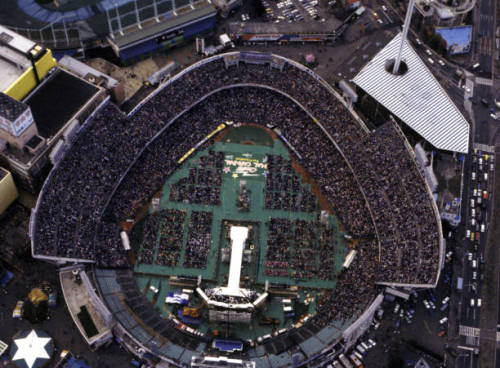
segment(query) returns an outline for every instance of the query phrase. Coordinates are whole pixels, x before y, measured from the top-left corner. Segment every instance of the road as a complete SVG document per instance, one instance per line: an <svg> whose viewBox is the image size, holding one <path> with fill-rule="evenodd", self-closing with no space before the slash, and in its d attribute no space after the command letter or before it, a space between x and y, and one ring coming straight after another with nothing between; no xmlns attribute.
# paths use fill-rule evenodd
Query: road
<svg viewBox="0 0 500 368"><path fill-rule="evenodd" d="M491 78L492 74L493 59L493 55L495 48L495 0L478 0L479 6L476 6L474 17L475 20L474 35L476 54L477 54L475 60L480 64L479 68L481 77Z"/></svg>

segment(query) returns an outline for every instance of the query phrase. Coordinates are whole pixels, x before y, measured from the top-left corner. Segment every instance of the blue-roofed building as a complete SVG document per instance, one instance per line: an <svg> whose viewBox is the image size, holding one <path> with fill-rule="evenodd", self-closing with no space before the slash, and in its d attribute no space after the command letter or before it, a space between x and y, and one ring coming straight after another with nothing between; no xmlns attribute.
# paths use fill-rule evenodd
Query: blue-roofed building
<svg viewBox="0 0 500 368"><path fill-rule="evenodd" d="M436 28L435 31L437 33L441 36L446 43L446 45L449 55L454 55L467 53L471 50L472 30L472 25L465 25L467 26L452 27L448 27Z"/></svg>

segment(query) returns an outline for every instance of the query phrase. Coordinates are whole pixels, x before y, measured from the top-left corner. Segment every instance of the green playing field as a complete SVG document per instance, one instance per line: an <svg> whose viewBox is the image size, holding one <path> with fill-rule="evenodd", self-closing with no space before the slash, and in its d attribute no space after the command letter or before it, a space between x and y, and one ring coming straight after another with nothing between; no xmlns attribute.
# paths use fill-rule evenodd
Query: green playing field
<svg viewBox="0 0 500 368"><path fill-rule="evenodd" d="M179 241L181 245L174 265L166 266L157 263L162 236L160 229L169 225L159 221L151 263L137 263L134 270L140 286L146 294L150 285L160 288L159 295L155 295L154 301L166 314L175 313L175 306L164 304L166 293L180 289L168 277L180 275L202 277L204 289L227 284L229 264L221 259L222 248L230 249L230 243L226 233L230 225L235 224L252 227L251 237L248 242L252 260L242 265L241 287L262 291L266 280L272 285L297 285L296 297L304 313L314 313L317 295L335 287L336 275L341 269L347 250L335 216L329 215L319 222L321 209L314 198L313 210L303 211L286 208L269 208L266 204L266 180L269 173L268 158L281 156L283 162L290 162L289 152L279 140L273 140L267 132L257 127L245 126L232 130L209 148L197 152L184 162L181 168L168 178L163 188L159 205L156 209L160 211L173 210L181 211L184 231ZM290 239L289 244L282 244L288 249L281 261L291 267L276 272L267 262L270 218L290 221L290 234L301 230L304 224L313 228L321 226L335 235L330 239L335 245L318 241L307 245L311 272L305 276L301 267L295 262L303 253L304 244ZM211 212L210 246L204 268L186 267L189 230L193 212ZM291 195L298 204L306 201L311 191L309 184L305 183L299 174L286 172L282 178L298 181L298 189ZM266 318L280 318L280 327L285 327L294 321L285 319L279 298L271 296L267 303ZM181 193L189 189L193 193L217 193L218 199L217 204L200 203L193 197L186 197ZM331 261L333 273L326 278L320 271L326 262L319 254L328 246L333 248ZM272 327L260 325L256 320L246 336L252 338L262 333L268 333ZM206 184L206 178L219 170L221 182ZM224 156L217 167L212 163L207 163L207 157L217 155ZM145 250L140 238L134 246L139 254ZM190 306L202 302L196 297L191 297ZM197 328L205 332L208 328L205 324ZM273 194L278 197L284 195L281 190ZM148 297L153 301L153 295L149 292ZM150 215L156 215L151 207Z"/></svg>

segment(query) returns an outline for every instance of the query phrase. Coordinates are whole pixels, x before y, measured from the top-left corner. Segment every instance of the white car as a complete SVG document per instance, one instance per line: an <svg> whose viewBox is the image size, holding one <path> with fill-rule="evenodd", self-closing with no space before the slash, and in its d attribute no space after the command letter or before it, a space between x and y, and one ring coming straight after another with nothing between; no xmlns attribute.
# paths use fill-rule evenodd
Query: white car
<svg viewBox="0 0 500 368"><path fill-rule="evenodd" d="M442 301L442 303L443 305L449 302L450 298L448 295L447 297L445 297Z"/></svg>
<svg viewBox="0 0 500 368"><path fill-rule="evenodd" d="M159 292L158 288L153 285L151 285L150 288L151 291L153 291L153 293L157 294Z"/></svg>
<svg viewBox="0 0 500 368"><path fill-rule="evenodd" d="M481 300L479 297L477 300L477 306L480 307L481 307Z"/></svg>
<svg viewBox="0 0 500 368"><path fill-rule="evenodd" d="M472 275L472 279L475 280L477 279L477 272L475 271L473 271Z"/></svg>
<svg viewBox="0 0 500 368"><path fill-rule="evenodd" d="M428 56L432 56L432 52L428 49L425 50L425 51Z"/></svg>
<svg viewBox="0 0 500 368"><path fill-rule="evenodd" d="M434 60L430 58L428 58L428 60L430 64L434 64Z"/></svg>
<svg viewBox="0 0 500 368"><path fill-rule="evenodd" d="M447 319L449 318L445 317L443 318L438 322L441 324L443 324L447 322L449 320Z"/></svg>
<svg viewBox="0 0 500 368"><path fill-rule="evenodd" d="M439 59L438 62L441 66L445 66L445 62L443 60Z"/></svg>
<svg viewBox="0 0 500 368"><path fill-rule="evenodd" d="M382 5L382 9L385 11L387 11L387 7L384 5Z"/></svg>
<svg viewBox="0 0 500 368"><path fill-rule="evenodd" d="M429 302L425 299L424 298L423 303L426 309L430 309L431 308Z"/></svg>

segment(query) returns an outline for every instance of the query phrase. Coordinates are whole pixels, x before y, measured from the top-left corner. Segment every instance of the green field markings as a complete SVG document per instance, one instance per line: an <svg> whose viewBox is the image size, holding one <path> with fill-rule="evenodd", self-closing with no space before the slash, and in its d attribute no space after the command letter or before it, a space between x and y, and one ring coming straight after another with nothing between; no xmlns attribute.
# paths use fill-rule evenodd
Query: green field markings
<svg viewBox="0 0 500 368"><path fill-rule="evenodd" d="M233 163L239 158L244 162L250 162L254 165L259 164L257 169L258 177L245 177L239 173L237 177L233 176L233 171L223 174L221 186L221 205L217 206L170 201L170 186L189 175L189 169L199 163L201 157L207 154L208 149L197 152L178 170L165 183L160 202L161 209L175 209L187 212L184 229L188 229L192 211L205 211L213 213L211 236L211 245L207 258L207 264L206 269L195 269L183 267L185 256L188 230L183 235L183 246L181 250L178 266L172 267L156 265L137 265L136 270L142 272L176 275L201 276L206 280L213 280L217 278L217 263L219 258L220 244L220 233L224 220L239 221L245 221L259 223L259 230L260 236L256 282L262 284L267 280L278 283L287 284L297 284L302 287L325 288L334 288L334 282L325 280L300 280L292 278L289 269L289 278L264 275L267 249L267 226L263 225L272 218L287 218L294 223L296 219L311 222L317 221L318 212L296 212L285 210L265 209L265 172L266 154L279 154L290 160L287 149L278 141L273 147L266 146L246 145L231 143L216 142L212 148L215 152L224 151L229 161ZM334 227L338 236L335 259L336 271L340 270L346 252L343 246L343 240L338 231L338 223L334 217L330 216L330 226ZM250 200L250 208L248 212L238 210L236 205L240 186L244 181ZM160 238L158 229L155 250L155 261L158 251ZM296 251L294 244L290 244L290 263ZM301 181L301 185L311 191L311 185ZM316 254L316 264L319 268L319 254ZM301 200L302 194L299 190L297 200Z"/></svg>
<svg viewBox="0 0 500 368"><path fill-rule="evenodd" d="M258 127L245 125L245 126L236 127L229 132L225 138L225 141L234 143L243 144L250 141L256 145L261 146L266 146L273 147L274 143L273 139L267 132L262 129Z"/></svg>

